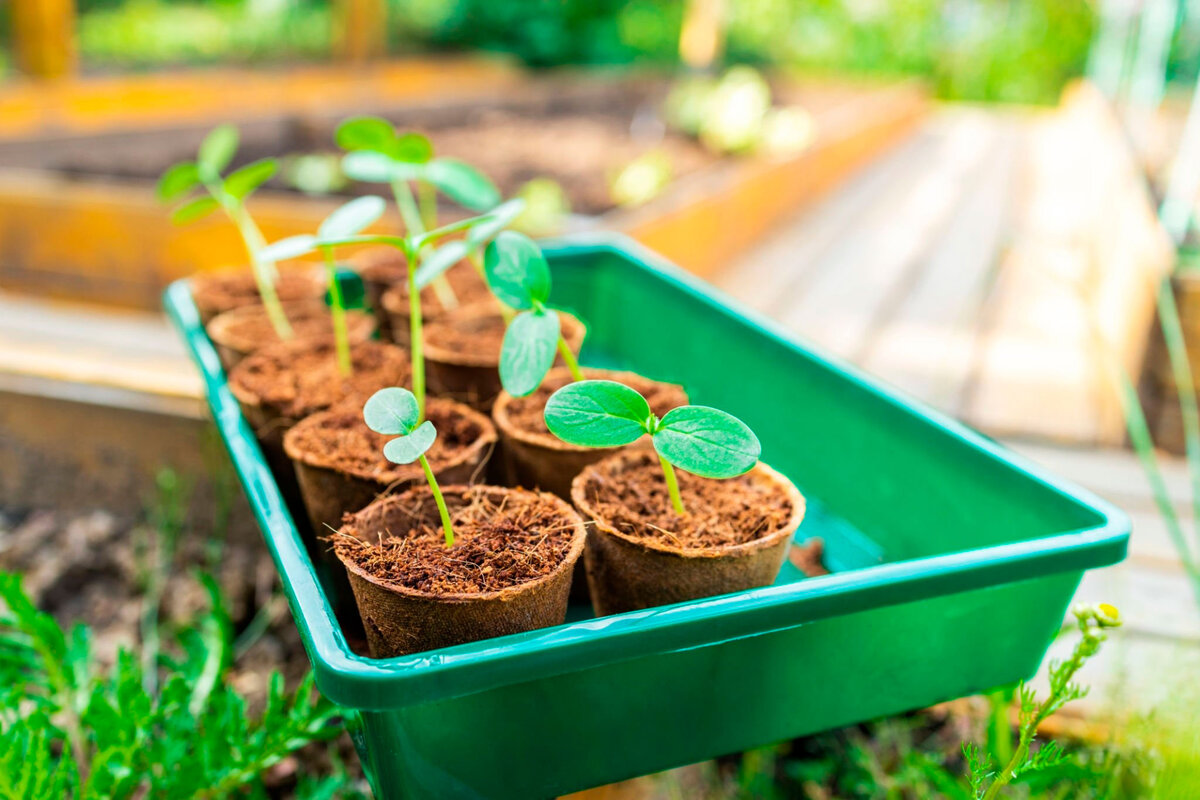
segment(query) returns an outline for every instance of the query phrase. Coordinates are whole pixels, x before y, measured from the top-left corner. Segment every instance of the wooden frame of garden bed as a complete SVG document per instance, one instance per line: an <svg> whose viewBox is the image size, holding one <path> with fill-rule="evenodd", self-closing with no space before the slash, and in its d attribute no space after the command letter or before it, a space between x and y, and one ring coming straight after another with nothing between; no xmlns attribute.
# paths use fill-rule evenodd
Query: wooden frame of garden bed
<svg viewBox="0 0 1200 800"><path fill-rule="evenodd" d="M365 68L317 68L288 75L208 74L190 79L156 76L90 85L72 84L38 99L16 90L0 98L6 121L0 128L0 144L7 137L7 147L45 148L64 138L145 135L164 129L164 122L195 129L226 118L253 125L277 124L281 118L352 113L381 106L429 103L463 106L486 95L537 99L613 81L577 75L531 80L500 64L447 62L444 69L425 61ZM163 285L182 275L245 261L244 252L231 227L216 219L181 229L172 226L148 182L69 177L43 169L0 169L0 287L16 291L124 306L154 308ZM846 101L819 118L816 142L793 157L728 159L674 182L661 196L637 210L613 210L593 219L597 227L625 232L699 275L707 275L753 242L773 225L815 199L908 132L926 111L926 94L914 83L847 90ZM310 230L339 201L265 191L254 199L254 211L269 239Z"/></svg>

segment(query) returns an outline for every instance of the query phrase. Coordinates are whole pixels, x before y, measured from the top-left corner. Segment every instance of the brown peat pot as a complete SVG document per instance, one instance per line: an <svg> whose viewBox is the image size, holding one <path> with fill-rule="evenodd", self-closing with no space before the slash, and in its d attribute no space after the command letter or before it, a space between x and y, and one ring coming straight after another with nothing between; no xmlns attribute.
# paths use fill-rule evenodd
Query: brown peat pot
<svg viewBox="0 0 1200 800"><path fill-rule="evenodd" d="M687 517L681 518L671 508L657 456L650 447L624 450L584 469L573 481L572 500L589 525L585 572L597 616L664 605L769 585L776 579L806 508L801 493L783 476L760 462L747 474L726 480L707 479L677 471Z"/></svg>
<svg viewBox="0 0 1200 800"><path fill-rule="evenodd" d="M237 308L262 304L257 284L249 267L235 270L223 270L197 274L190 278L191 293L202 323L206 325L219 314ZM279 275L274 289L282 303L313 301L322 301L326 291L324 267L302 262L292 262L279 265Z"/></svg>
<svg viewBox="0 0 1200 800"><path fill-rule="evenodd" d="M383 455L384 444L391 438L372 431L365 424L361 405L354 404L311 415L294 425L284 436L284 450L294 465L301 492L313 529L320 537L336 531L346 514L361 510L379 496L389 491L399 491L426 479L419 463L401 465L390 462ZM490 419L468 406L447 399L430 397L425 412L437 429L437 439L426 455L439 483L469 485L481 480L488 459L495 448L497 436Z"/></svg>
<svg viewBox="0 0 1200 800"><path fill-rule="evenodd" d="M421 290L422 322L427 325L455 309L469 307L499 309L485 281L474 268L465 262L460 262L445 273L453 292L456 305L447 308L434 285L428 286ZM388 285L380 294L380 302L376 309L391 340L403 346L408 346L411 339L411 326L410 303L407 282L407 272L401 279Z"/></svg>
<svg viewBox="0 0 1200 800"><path fill-rule="evenodd" d="M507 323L493 301L486 301L447 312L425 326L423 339L428 385L433 393L454 398L489 414L502 388L499 375L499 358ZM563 335L572 352L578 354L586 332L584 325L570 313L559 312ZM559 356L554 363L563 365Z"/></svg>
<svg viewBox="0 0 1200 800"><path fill-rule="evenodd" d="M216 348L222 364L228 372L246 356L263 347L281 342L263 305L248 305L218 314L205 327ZM318 301L283 304L284 313L292 329L292 341L296 341L333 336L333 323L329 307ZM346 311L347 332L351 342L365 341L374 334L376 327L375 319L363 311Z"/></svg>
<svg viewBox="0 0 1200 800"><path fill-rule="evenodd" d="M372 657L387 658L561 624L565 618L574 564L583 553L586 535L582 519L568 504L550 494L487 486L441 488L458 537L451 548L445 547L436 504L428 485L381 498L350 517L335 538L335 552L347 570Z"/></svg>
<svg viewBox="0 0 1200 800"><path fill-rule="evenodd" d="M544 420L544 411L547 400L554 392L572 381L570 371L564 367L551 370L537 391L517 399L502 390L492 409L492 418L500 437L509 481L512 485L551 492L566 500L570 500L572 480L586 467L616 452L622 448L588 448L566 443L549 432ZM583 370L587 379L616 381L636 390L646 398L653 412L660 417L673 408L688 404L688 398L683 388L677 385L650 380L634 373L587 368Z"/></svg>

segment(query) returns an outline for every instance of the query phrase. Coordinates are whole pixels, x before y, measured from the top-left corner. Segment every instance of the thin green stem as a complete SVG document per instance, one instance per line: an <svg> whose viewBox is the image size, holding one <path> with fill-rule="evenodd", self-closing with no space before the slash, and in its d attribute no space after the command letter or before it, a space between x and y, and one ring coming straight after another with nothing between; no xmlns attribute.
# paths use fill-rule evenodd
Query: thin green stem
<svg viewBox="0 0 1200 800"><path fill-rule="evenodd" d="M577 360L567 343L564 337L560 334L558 341L558 350L563 360L571 373L573 381L577 382L585 379ZM552 311L549 313L556 313Z"/></svg>
<svg viewBox="0 0 1200 800"><path fill-rule="evenodd" d="M434 230L438 227L437 200L436 188L431 184L425 181L417 181L421 218L426 230Z"/></svg>
<svg viewBox="0 0 1200 800"><path fill-rule="evenodd" d="M277 294L274 281L277 275L275 264L271 262L263 262L258 253L266 246L265 238L241 203L222 201L223 192L209 186L209 191L216 197L238 229L251 262L252 272L267 316L278 337L282 340L292 339L293 332Z"/></svg>
<svg viewBox="0 0 1200 800"><path fill-rule="evenodd" d="M350 376L353 370L348 335L345 307L340 284L337 277L337 267L334 259L332 247L322 247L321 251L324 258L331 301L331 312L334 331L336 354L337 361L340 373L344 376Z"/></svg>
<svg viewBox="0 0 1200 800"><path fill-rule="evenodd" d="M394 181L391 185L395 199L406 229L406 233L410 236L421 236L428 230L420 212L408 181ZM443 308L451 309L457 307L459 303L457 296L447 277L443 274L432 280L431 286Z"/></svg>
<svg viewBox="0 0 1200 800"><path fill-rule="evenodd" d="M418 457L437 505L443 528L446 546L451 547L454 543L454 534L449 513L445 501L430 465L426 458L423 454Z"/></svg>
<svg viewBox="0 0 1200 800"><path fill-rule="evenodd" d="M423 339L420 294L415 278L417 265L414 253L409 258L408 284L410 307L410 355L412 375L413 392L417 400L419 412L418 423L425 419L425 368L423 350Z"/></svg>
<svg viewBox="0 0 1200 800"><path fill-rule="evenodd" d="M674 467L660 455L658 456L670 497L673 508L678 514L683 515L687 513L683 504Z"/></svg>

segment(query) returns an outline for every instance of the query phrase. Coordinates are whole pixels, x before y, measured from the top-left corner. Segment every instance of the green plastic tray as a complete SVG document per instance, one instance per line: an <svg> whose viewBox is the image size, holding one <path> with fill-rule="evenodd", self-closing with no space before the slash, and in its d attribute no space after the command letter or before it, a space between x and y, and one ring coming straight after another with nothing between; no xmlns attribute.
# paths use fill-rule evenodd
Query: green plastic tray
<svg viewBox="0 0 1200 800"><path fill-rule="evenodd" d="M185 281L170 286L164 300L205 379L209 403L279 569L295 619L325 695L358 713L354 735L378 798L529 798L548 797L975 693L1033 675L1057 630L1084 570L1118 562L1125 554L1130 522L1121 512L1089 493L1051 477L1003 448L808 346L624 238L603 236L547 244L557 304L575 312L590 328L582 359L684 384L693 400L727 409L745 419L762 439L764 460L790 476L811 504L797 538L824 537L831 576L805 579L789 564L772 587L599 619L578 608L563 626L394 659L372 661L349 650L332 606L201 327Z"/></svg>

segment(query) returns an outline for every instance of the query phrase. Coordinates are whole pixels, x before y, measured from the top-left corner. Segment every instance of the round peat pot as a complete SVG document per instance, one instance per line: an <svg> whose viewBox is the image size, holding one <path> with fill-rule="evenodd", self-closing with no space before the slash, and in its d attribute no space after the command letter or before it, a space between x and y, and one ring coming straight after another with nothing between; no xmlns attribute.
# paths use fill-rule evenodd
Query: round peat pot
<svg viewBox="0 0 1200 800"><path fill-rule="evenodd" d="M347 570L372 657L388 658L557 625L564 622L574 564L583 552L586 536L582 520L568 504L550 494L487 486L442 488L457 536L453 547L446 548L434 498L427 485L381 498L349 518L335 539L335 552Z"/></svg>
<svg viewBox="0 0 1200 800"><path fill-rule="evenodd" d="M526 488L548 491L566 500L570 500L572 480L586 467L616 452L622 448L587 448L566 443L548 431L544 419L545 403L554 392L572 381L570 371L564 367L552 370L532 394L517 399L502 390L492 409L492 418L500 437L510 484ZM671 409L688 403L688 397L681 386L654 381L633 373L588 368L584 370L586 378L616 381L633 388L646 397L653 412L660 417Z"/></svg>
<svg viewBox="0 0 1200 800"><path fill-rule="evenodd" d="M353 372L348 378L342 375L336 362L336 346L331 339L281 342L259 350L246 357L228 375L229 388L260 445L295 520L303 520L306 514L294 469L283 448L283 435L302 418L348 401L362 402L380 388L406 385L411 370L406 350L371 340L351 345ZM310 534L309 545L317 549Z"/></svg>
<svg viewBox="0 0 1200 800"><path fill-rule="evenodd" d="M493 405L502 390L499 374L499 358L507 323L491 300L447 312L424 328L424 349L429 387L432 392L467 403L486 413L490 413ZM572 352L578 354L587 330L579 320L567 312L558 312L563 336ZM562 365L560 355L554 363Z"/></svg>
<svg viewBox="0 0 1200 800"><path fill-rule="evenodd" d="M447 308L434 285L427 286L421 290L422 322L427 325L455 309L468 307L485 308L494 311L498 308L484 279L467 262L461 262L444 273L454 294L455 307ZM407 347L411 340L411 327L410 304L406 274L401 280L386 287L380 294L379 314L383 319L392 341Z"/></svg>
<svg viewBox="0 0 1200 800"><path fill-rule="evenodd" d="M804 514L805 502L798 490L781 474L761 463L743 476L719 481L677 472L687 516L681 517L672 510L656 452L643 448L620 452L583 470L572 483L572 498L583 517L591 522L585 559L589 589L597 617L767 586L776 579Z"/></svg>
<svg viewBox="0 0 1200 800"><path fill-rule="evenodd" d="M294 465L303 500L314 531L320 537L336 531L346 514L359 511L385 492L398 490L426 479L418 463L399 465L388 461L383 454L384 445L389 438L370 430L365 424L361 405L352 405L310 415L292 427L284 436L284 449ZM428 398L426 413L437 429L437 439L426 455L440 484L473 484L480 478L497 441L495 429L487 417L466 405L442 398Z"/></svg>
<svg viewBox="0 0 1200 800"><path fill-rule="evenodd" d="M208 335L215 345L222 364L226 370L231 370L246 356L260 348L281 342L263 305L247 305L219 314L207 324ZM283 304L284 313L292 329L293 337L288 341L300 341L333 336L333 326L330 308L320 301ZM350 342L366 341L375 332L376 324L374 319L364 312L351 310L346 312L347 331Z"/></svg>
<svg viewBox="0 0 1200 800"><path fill-rule="evenodd" d="M262 304L254 274L249 268L236 270L225 270L198 274L189 279L193 297L202 324L206 325L219 314L238 308ZM323 267L301 262L279 265L279 275L274 286L279 300L284 303L314 301L323 301L326 289L325 276Z"/></svg>

